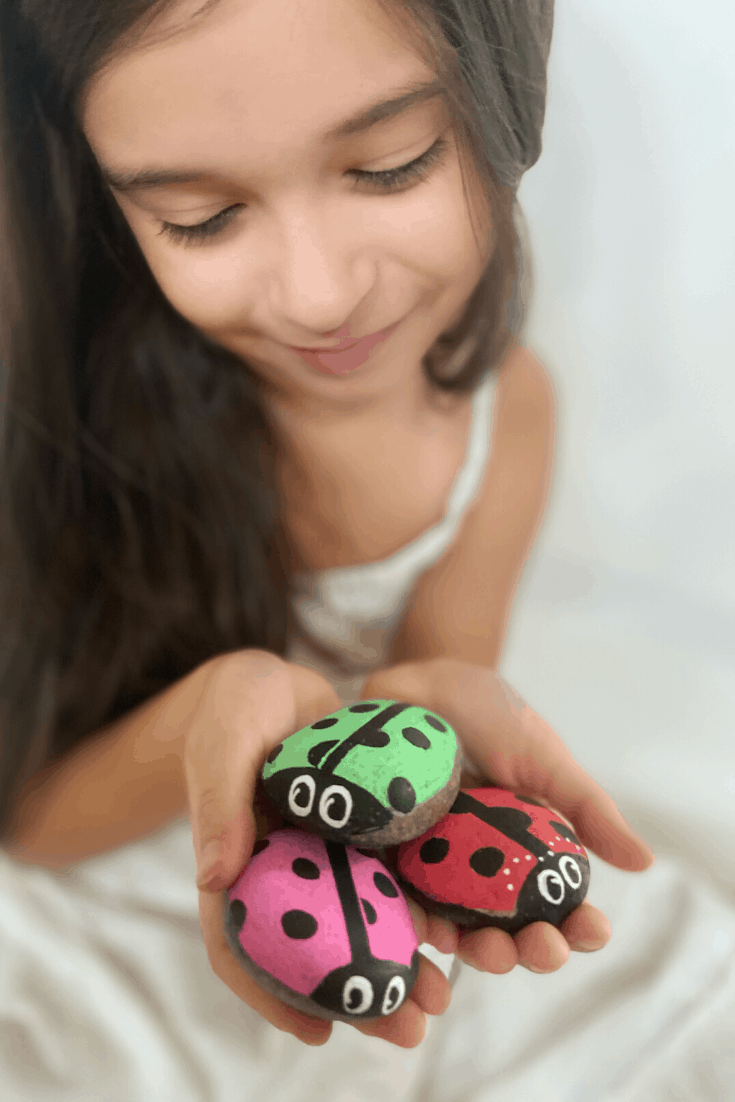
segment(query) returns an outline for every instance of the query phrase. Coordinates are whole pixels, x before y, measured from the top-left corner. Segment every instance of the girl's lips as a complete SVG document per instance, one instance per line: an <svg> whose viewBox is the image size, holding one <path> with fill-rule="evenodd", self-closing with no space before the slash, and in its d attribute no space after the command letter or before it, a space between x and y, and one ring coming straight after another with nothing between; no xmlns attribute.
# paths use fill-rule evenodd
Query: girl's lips
<svg viewBox="0 0 735 1102"><path fill-rule="evenodd" d="M399 324L397 322L387 328L375 334L363 338L341 350L333 350L323 351L303 349L289 346L291 350L300 356L312 367L324 374L337 375L344 375L360 367L367 359L371 351L389 337Z"/></svg>

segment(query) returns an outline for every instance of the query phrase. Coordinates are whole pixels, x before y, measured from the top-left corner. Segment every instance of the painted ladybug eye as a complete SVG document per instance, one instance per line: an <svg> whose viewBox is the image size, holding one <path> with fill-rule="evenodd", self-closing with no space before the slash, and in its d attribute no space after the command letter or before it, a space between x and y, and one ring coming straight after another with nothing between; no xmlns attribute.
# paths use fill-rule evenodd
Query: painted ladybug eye
<svg viewBox="0 0 735 1102"><path fill-rule="evenodd" d="M394 976L391 980L387 988L383 1001L381 1010L383 1015L391 1014L402 1002L405 997L405 983L402 977L398 976Z"/></svg>
<svg viewBox="0 0 735 1102"><path fill-rule="evenodd" d="M290 787L288 797L288 806L291 813L297 816L303 817L309 815L313 806L316 788L315 780L307 774L294 779Z"/></svg>
<svg viewBox="0 0 735 1102"><path fill-rule="evenodd" d="M545 869L538 877L538 885L541 895L548 901L553 904L557 905L561 903L565 894L565 890L564 881L558 872L552 869Z"/></svg>
<svg viewBox="0 0 735 1102"><path fill-rule="evenodd" d="M582 883L582 873L577 862L572 856L566 855L561 858L559 864L560 870L564 878L572 889L578 889Z"/></svg>
<svg viewBox="0 0 735 1102"><path fill-rule="evenodd" d="M321 797L319 804L319 816L328 826L338 829L344 827L350 817L353 806L352 796L346 788L340 785L331 785L326 788Z"/></svg>
<svg viewBox="0 0 735 1102"><path fill-rule="evenodd" d="M373 987L369 980L362 976L352 976L345 984L343 990L343 1006L346 1012L352 1014L363 1014L371 1007L373 1000Z"/></svg>

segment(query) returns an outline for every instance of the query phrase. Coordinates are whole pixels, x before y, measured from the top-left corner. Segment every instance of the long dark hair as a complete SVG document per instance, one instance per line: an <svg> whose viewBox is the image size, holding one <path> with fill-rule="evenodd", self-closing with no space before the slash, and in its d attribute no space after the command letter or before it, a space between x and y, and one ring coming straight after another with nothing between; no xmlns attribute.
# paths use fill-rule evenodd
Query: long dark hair
<svg viewBox="0 0 735 1102"><path fill-rule="evenodd" d="M20 788L38 769L216 654L254 646L284 654L288 627L288 572L279 519L273 446L255 378L239 358L205 336L172 307L156 283L130 228L104 184L80 124L79 100L90 79L120 50L130 48L170 5L170 0L0 0L0 362L6 393L0 433L0 838L7 835ZM497 236L495 250L458 326L429 349L423 366L437 387L467 391L502 360L520 325L518 274L522 258L513 219L515 188L540 151L553 0L378 0L445 80L448 102L469 170L485 184Z"/></svg>

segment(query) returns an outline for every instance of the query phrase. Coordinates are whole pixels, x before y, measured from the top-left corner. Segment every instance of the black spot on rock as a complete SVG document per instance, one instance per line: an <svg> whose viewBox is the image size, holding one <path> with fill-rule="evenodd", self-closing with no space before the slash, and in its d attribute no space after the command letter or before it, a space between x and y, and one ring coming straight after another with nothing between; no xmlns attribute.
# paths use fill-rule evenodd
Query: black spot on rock
<svg viewBox="0 0 735 1102"><path fill-rule="evenodd" d="M320 871L317 865L309 859L300 857L295 859L292 864L292 871L299 877L305 879L314 880L318 879L320 875Z"/></svg>
<svg viewBox="0 0 735 1102"><path fill-rule="evenodd" d="M252 853L251 859L259 854L268 847L269 843L269 839L265 838L255 842Z"/></svg>
<svg viewBox="0 0 735 1102"><path fill-rule="evenodd" d="M579 845L579 840L570 828L561 822L551 820L550 824L560 836L564 838L568 841Z"/></svg>
<svg viewBox="0 0 735 1102"><path fill-rule="evenodd" d="M404 813L412 811L416 803L416 794L414 789L410 782L404 777L395 777L389 784L387 792L390 805L397 811Z"/></svg>
<svg viewBox="0 0 735 1102"><path fill-rule="evenodd" d="M309 762L313 767L317 767L323 758L340 740L327 740L319 743L311 748L308 752L307 757Z"/></svg>
<svg viewBox="0 0 735 1102"><path fill-rule="evenodd" d="M348 710L352 713L364 713L376 711L381 706L374 703L362 703L351 706Z"/></svg>
<svg viewBox="0 0 735 1102"><path fill-rule="evenodd" d="M338 717L328 717L312 724L312 729L317 730L325 729L331 727L339 722Z"/></svg>
<svg viewBox="0 0 735 1102"><path fill-rule="evenodd" d="M362 898L361 901L368 924L374 924L377 919L377 915L375 909L370 902Z"/></svg>
<svg viewBox="0 0 735 1102"><path fill-rule="evenodd" d="M426 749L430 749L431 745L430 741L426 735L418 729L413 727L407 727L402 730L403 737L411 744L419 748Z"/></svg>
<svg viewBox="0 0 735 1102"><path fill-rule="evenodd" d="M389 878L384 874L380 872L376 872L373 878L375 886L384 896L392 898L397 898L399 893L397 888Z"/></svg>
<svg viewBox="0 0 735 1102"><path fill-rule="evenodd" d="M427 864L438 864L444 859L449 851L449 842L446 838L438 837L433 837L424 842L421 847L419 853L421 861Z"/></svg>
<svg viewBox="0 0 735 1102"><path fill-rule="evenodd" d="M503 851L495 847L490 846L481 848L474 851L471 856L469 862L470 866L478 875L489 878L494 876L504 864L505 858Z"/></svg>
<svg viewBox="0 0 735 1102"><path fill-rule="evenodd" d="M541 807L545 807L545 805L534 799L528 796L524 795L514 794L515 798L520 801L524 803L530 804L534 806Z"/></svg>
<svg viewBox="0 0 735 1102"><path fill-rule="evenodd" d="M307 939L311 937L316 933L318 926L316 919L310 914L302 910L295 909L284 913L281 918L281 924L285 933L289 938L296 939Z"/></svg>
<svg viewBox="0 0 735 1102"><path fill-rule="evenodd" d="M242 929L246 920L247 910L245 904L240 900L236 899L231 901L230 906L230 915L231 921L238 934Z"/></svg>
<svg viewBox="0 0 735 1102"><path fill-rule="evenodd" d="M279 743L274 747L268 755L266 759L268 763L273 763L281 752L283 748L283 744Z"/></svg>
<svg viewBox="0 0 735 1102"><path fill-rule="evenodd" d="M440 721L435 717L425 712L424 719L429 725L436 730L444 733L447 729L446 725Z"/></svg>
<svg viewBox="0 0 735 1102"><path fill-rule="evenodd" d="M381 729L368 729L360 734L359 744L373 748L381 748L387 746L390 741L390 737L387 732Z"/></svg>

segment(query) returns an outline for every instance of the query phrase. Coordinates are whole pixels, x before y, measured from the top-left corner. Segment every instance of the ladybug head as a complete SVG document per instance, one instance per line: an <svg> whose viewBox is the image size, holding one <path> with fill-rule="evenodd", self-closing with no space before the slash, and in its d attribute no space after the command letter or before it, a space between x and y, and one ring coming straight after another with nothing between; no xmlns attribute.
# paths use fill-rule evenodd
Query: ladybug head
<svg viewBox="0 0 735 1102"><path fill-rule="evenodd" d="M315 768L293 767L273 774L265 783L266 794L295 822L302 824L322 837L332 841L345 842L359 834L379 829L391 821L392 814L374 796L353 782L330 774L326 775Z"/></svg>
<svg viewBox="0 0 735 1102"><path fill-rule="evenodd" d="M371 961L370 978L358 973L353 962L328 974L311 996L315 1002L331 1011L352 1016L370 1018L390 1015L398 1009L413 986L419 968L419 953L415 952L410 967L390 961Z"/></svg>

